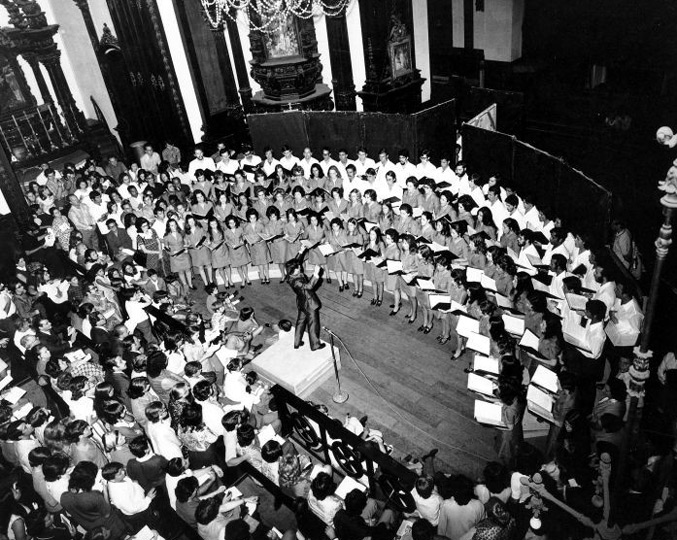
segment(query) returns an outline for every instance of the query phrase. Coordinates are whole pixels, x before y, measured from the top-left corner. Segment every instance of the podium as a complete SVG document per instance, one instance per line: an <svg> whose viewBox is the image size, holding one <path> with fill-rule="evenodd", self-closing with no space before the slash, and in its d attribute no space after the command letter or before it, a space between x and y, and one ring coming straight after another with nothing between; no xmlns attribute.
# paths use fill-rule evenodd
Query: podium
<svg viewBox="0 0 677 540"><path fill-rule="evenodd" d="M252 361L251 366L261 377L279 385L301 398L307 397L333 375L333 368L332 355L329 343L322 342L326 344L325 348L315 351L311 351L308 342L307 336L305 336L305 345L295 350L292 341L277 342L264 351ZM340 358L339 349L335 348L336 356Z"/></svg>

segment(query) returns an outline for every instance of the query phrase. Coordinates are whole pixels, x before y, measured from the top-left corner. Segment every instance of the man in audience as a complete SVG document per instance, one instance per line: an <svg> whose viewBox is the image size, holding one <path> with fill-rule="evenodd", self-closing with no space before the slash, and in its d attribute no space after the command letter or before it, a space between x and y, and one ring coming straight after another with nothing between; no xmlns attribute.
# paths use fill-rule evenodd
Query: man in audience
<svg viewBox="0 0 677 540"><path fill-rule="evenodd" d="M154 151L152 145L148 143L144 145L144 153L140 159L140 167L154 175L158 174L158 168L162 161L161 157L158 153Z"/></svg>
<svg viewBox="0 0 677 540"><path fill-rule="evenodd" d="M126 230L118 226L116 220L112 219L108 219L106 223L109 232L105 236L106 243L108 248L108 252L111 258L117 260L121 260L130 257L130 252L133 251L133 243Z"/></svg>

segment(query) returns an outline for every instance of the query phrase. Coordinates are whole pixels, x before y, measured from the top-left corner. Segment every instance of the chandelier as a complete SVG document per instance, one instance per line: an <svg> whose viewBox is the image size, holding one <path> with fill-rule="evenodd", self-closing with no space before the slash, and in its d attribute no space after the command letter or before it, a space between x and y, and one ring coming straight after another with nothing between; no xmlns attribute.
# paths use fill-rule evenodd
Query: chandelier
<svg viewBox="0 0 677 540"><path fill-rule="evenodd" d="M315 15L325 15L329 17L340 17L352 0L201 0L207 18L213 28L219 28L223 23L225 15L236 22L237 11L242 10L249 15L253 12L257 17L249 17L249 25L251 30L269 33L274 32L287 21L290 15L303 19L309 19Z"/></svg>

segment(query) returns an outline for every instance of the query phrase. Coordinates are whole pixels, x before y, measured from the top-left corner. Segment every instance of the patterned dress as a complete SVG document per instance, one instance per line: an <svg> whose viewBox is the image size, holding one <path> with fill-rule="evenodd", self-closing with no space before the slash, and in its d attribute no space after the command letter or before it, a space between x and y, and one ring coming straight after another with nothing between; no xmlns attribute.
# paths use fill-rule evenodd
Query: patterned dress
<svg viewBox="0 0 677 540"><path fill-rule="evenodd" d="M146 233L137 235L137 246L139 250L143 246L150 251L155 251L159 253L146 253L146 270L151 269L159 271L160 265L160 256L159 258L160 243L155 230L149 229Z"/></svg>

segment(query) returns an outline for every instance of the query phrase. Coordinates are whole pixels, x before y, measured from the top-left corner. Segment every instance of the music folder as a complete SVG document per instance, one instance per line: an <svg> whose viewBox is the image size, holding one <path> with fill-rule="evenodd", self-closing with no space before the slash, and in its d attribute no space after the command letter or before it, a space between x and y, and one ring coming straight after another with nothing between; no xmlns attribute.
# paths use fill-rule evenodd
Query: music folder
<svg viewBox="0 0 677 540"><path fill-rule="evenodd" d="M532 384L528 386L527 393L527 407L529 411L551 423L555 422L552 412L554 405L554 399L551 395L536 386L536 385Z"/></svg>
<svg viewBox="0 0 677 540"><path fill-rule="evenodd" d="M502 316L506 331L511 334L515 336L522 336L525 332L525 321L523 317L504 313Z"/></svg>
<svg viewBox="0 0 677 540"><path fill-rule="evenodd" d="M402 261L392 260L387 260L386 263L388 274L393 275L403 275L403 268Z"/></svg>
<svg viewBox="0 0 677 540"><path fill-rule="evenodd" d="M471 334L479 334L480 329L479 325L479 321L471 317L464 315L459 315L458 322L456 328L456 332L461 336L469 338Z"/></svg>
<svg viewBox="0 0 677 540"><path fill-rule="evenodd" d="M490 354L490 338L477 333L471 333L467 341L466 348L473 350L487 356Z"/></svg>
<svg viewBox="0 0 677 540"><path fill-rule="evenodd" d="M475 354L473 364L473 368L475 372L485 372L494 375L499 375L500 371L500 362L498 358L494 358L486 356L479 354Z"/></svg>
<svg viewBox="0 0 677 540"><path fill-rule="evenodd" d="M497 384L491 380L475 373L468 373L467 388L472 391L491 398L494 398L494 392L497 388Z"/></svg>
<svg viewBox="0 0 677 540"><path fill-rule="evenodd" d="M557 394L559 390L559 386L557 374L553 371L541 365L538 365L530 382L554 394Z"/></svg>
<svg viewBox="0 0 677 540"><path fill-rule="evenodd" d="M474 406L474 416L475 420L482 424L500 428L508 428L502 418L502 405L499 403L490 403L480 399L476 399Z"/></svg>

